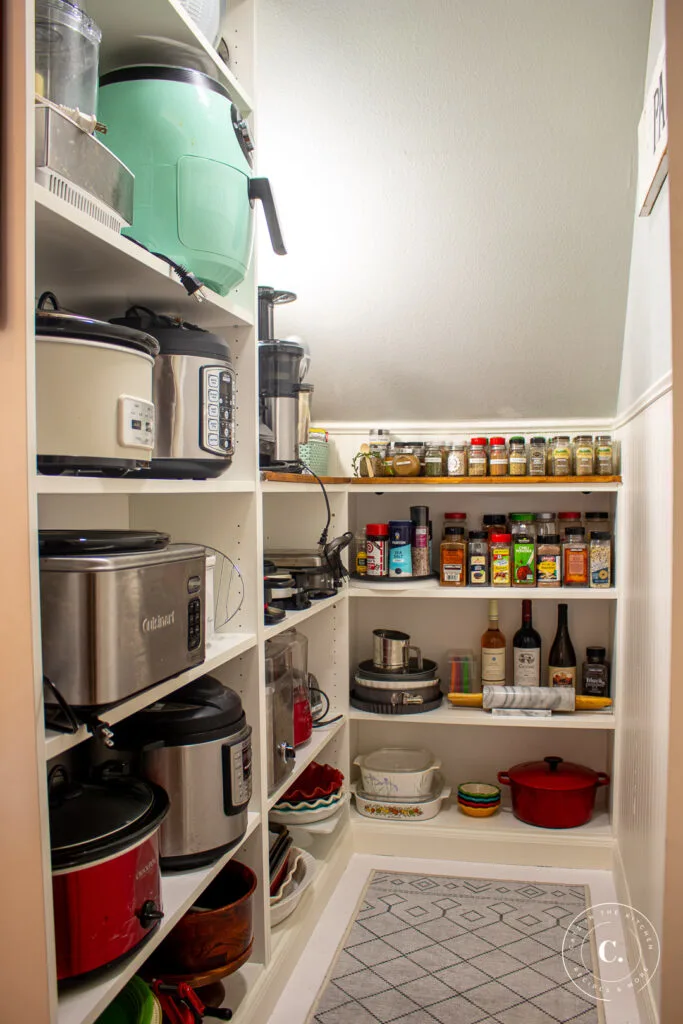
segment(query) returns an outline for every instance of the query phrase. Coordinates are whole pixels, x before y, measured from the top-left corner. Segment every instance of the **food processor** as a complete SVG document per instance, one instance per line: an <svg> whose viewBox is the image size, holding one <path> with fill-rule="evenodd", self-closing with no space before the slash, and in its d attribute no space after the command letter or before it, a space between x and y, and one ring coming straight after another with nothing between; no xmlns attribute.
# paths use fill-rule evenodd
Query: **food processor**
<svg viewBox="0 0 683 1024"><path fill-rule="evenodd" d="M296 341L278 340L274 337L274 306L294 301L297 297L294 293L261 286L259 290L259 416L260 420L259 439L260 467L274 471L301 473L303 468L298 457L300 402L301 381L309 367L304 346Z"/></svg>

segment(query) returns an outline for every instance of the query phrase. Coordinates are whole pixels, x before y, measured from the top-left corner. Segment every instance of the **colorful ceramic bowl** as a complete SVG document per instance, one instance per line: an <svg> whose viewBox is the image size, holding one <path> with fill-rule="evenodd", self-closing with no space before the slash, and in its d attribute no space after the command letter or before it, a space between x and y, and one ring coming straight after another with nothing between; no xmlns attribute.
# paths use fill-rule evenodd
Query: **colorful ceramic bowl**
<svg viewBox="0 0 683 1024"><path fill-rule="evenodd" d="M462 797L468 801L486 803L500 801L501 797L501 789L497 785L485 783L472 782L468 782L459 785L457 794L458 798Z"/></svg>
<svg viewBox="0 0 683 1024"><path fill-rule="evenodd" d="M500 806L499 803L486 806L474 806L458 801L458 805L462 813L474 817L486 817L491 816L497 812Z"/></svg>

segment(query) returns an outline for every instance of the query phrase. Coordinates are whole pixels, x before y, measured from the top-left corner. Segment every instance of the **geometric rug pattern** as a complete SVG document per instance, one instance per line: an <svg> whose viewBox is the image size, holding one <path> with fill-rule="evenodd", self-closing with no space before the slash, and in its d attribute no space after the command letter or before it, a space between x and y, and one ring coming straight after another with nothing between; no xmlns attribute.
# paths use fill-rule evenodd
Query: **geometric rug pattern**
<svg viewBox="0 0 683 1024"><path fill-rule="evenodd" d="M373 871L353 919L307 1021L317 1024L597 1024L601 1020L595 1002L583 997L567 976L560 953L567 925L587 906L588 889L582 886L479 879Z"/></svg>

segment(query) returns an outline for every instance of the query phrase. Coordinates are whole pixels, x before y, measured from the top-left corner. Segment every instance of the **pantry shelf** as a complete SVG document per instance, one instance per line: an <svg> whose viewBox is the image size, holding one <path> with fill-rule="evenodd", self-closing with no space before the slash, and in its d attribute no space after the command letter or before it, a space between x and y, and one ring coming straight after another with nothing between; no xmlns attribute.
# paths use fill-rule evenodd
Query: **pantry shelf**
<svg viewBox="0 0 683 1024"><path fill-rule="evenodd" d="M310 608L299 611L287 611L284 621L263 628L263 639L267 640L290 628L295 628L304 621L330 608L334 608L339 602L347 599L349 591L344 587L336 597L313 601Z"/></svg>
<svg viewBox="0 0 683 1024"><path fill-rule="evenodd" d="M206 643L206 656L203 663L137 694L113 708L101 712L100 717L109 724L113 725L205 674L209 673L232 659L245 653L257 644L257 635L253 633L217 633ZM45 755L48 760L76 746L90 738L90 732L83 726L75 734L63 734L46 728Z"/></svg>
<svg viewBox="0 0 683 1024"><path fill-rule="evenodd" d="M140 304L153 307L155 311L179 316L205 328L245 327L253 325L253 315L235 299L239 288L226 297L204 289L205 302L200 302L187 294L168 265L127 238L104 226L36 183L34 187L35 205L36 284L37 292L47 289L55 292L61 304L74 311L101 318L122 314L129 305ZM123 18L119 5L115 5L118 17ZM137 4L137 8L144 11L146 4Z"/></svg>
<svg viewBox="0 0 683 1024"><path fill-rule="evenodd" d="M228 472L225 477L203 480L168 480L146 479L134 475L123 478L86 477L74 476L55 476L35 474L35 489L38 494L63 494L67 495L90 494L122 494L126 495L167 494L251 493L255 491L256 485L254 481L233 479Z"/></svg>
<svg viewBox="0 0 683 1024"><path fill-rule="evenodd" d="M539 493L558 492L615 492L620 488L622 480L621 476L586 477L469 477L457 478L449 477L427 478L388 477L376 478L353 478L350 485L351 492L361 493L355 488L370 489L378 493L388 491L402 493L434 492L445 493L455 492L498 493L503 489L507 492Z"/></svg>
<svg viewBox="0 0 683 1024"><path fill-rule="evenodd" d="M353 580L349 585L349 596L355 598L364 597L379 598L477 599L520 600L527 597L536 600L572 601L577 600L599 600L616 601L618 596L617 588L545 587L453 587L441 586L437 580L408 582L403 587L399 584L386 584Z"/></svg>
<svg viewBox="0 0 683 1024"><path fill-rule="evenodd" d="M84 982L59 994L57 1024L92 1024L116 995L133 976L211 881L239 851L249 837L260 824L261 818L258 813L249 812L246 833L233 848L208 867L193 871L168 873L162 876L162 902L164 910L164 918L147 943L122 964L99 976L95 980Z"/></svg>
<svg viewBox="0 0 683 1024"><path fill-rule="evenodd" d="M314 729L312 737L307 743L296 750L296 758L292 772L287 777L268 799L267 806L269 811L309 764L316 759L318 755L331 739L339 733L345 724L346 718L345 716L330 725Z"/></svg>
<svg viewBox="0 0 683 1024"><path fill-rule="evenodd" d="M386 722L424 726L456 726L552 729L572 729L613 731L616 727L616 717L613 712L593 711L586 712L558 713L549 718L497 716L478 708L456 709L445 702L443 706L432 711L408 716L381 715L350 708L348 714L349 720L376 723Z"/></svg>
<svg viewBox="0 0 683 1024"><path fill-rule="evenodd" d="M321 493L320 484L313 478L308 476L300 477L299 481L272 479L276 474L267 474L261 483L261 489L264 494L307 493ZM348 490L348 484L336 482L329 483L325 477L321 478L326 490L330 493L342 493Z"/></svg>

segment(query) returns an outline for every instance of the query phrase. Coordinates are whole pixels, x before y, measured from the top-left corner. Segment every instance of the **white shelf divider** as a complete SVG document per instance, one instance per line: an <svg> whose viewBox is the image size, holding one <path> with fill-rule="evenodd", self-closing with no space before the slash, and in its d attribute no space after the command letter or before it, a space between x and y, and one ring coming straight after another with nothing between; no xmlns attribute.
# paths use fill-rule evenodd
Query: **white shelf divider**
<svg viewBox="0 0 683 1024"><path fill-rule="evenodd" d="M526 598L537 600L571 601L580 600L602 600L615 601L618 596L617 588L561 587L479 587L475 586L455 587L442 586L435 580L408 581L403 585L399 583L378 583L371 581L352 580L349 585L349 595L353 598L366 598L475 599L519 600Z"/></svg>
<svg viewBox="0 0 683 1024"><path fill-rule="evenodd" d="M350 708L348 716L351 721L378 723L379 722L409 724L419 726L533 728L540 729L575 729L613 731L616 727L616 717L614 713L599 711L564 713L555 713L549 718L539 718L503 716L494 716L489 712L479 708L457 709L444 702L443 706L432 711L408 716L382 715Z"/></svg>
<svg viewBox="0 0 683 1024"><path fill-rule="evenodd" d="M313 735L307 743L297 749L293 770L274 792L268 797L267 808L270 810L310 763L314 761L327 744L345 726L346 716L331 724L313 730Z"/></svg>
<svg viewBox="0 0 683 1024"><path fill-rule="evenodd" d="M38 494L60 494L69 495L92 494L120 494L129 495L152 494L175 494L254 493L256 485L253 480L243 480L231 478L229 470L224 476L206 480L148 479L133 475L129 477L115 478L35 474L35 489Z"/></svg>

